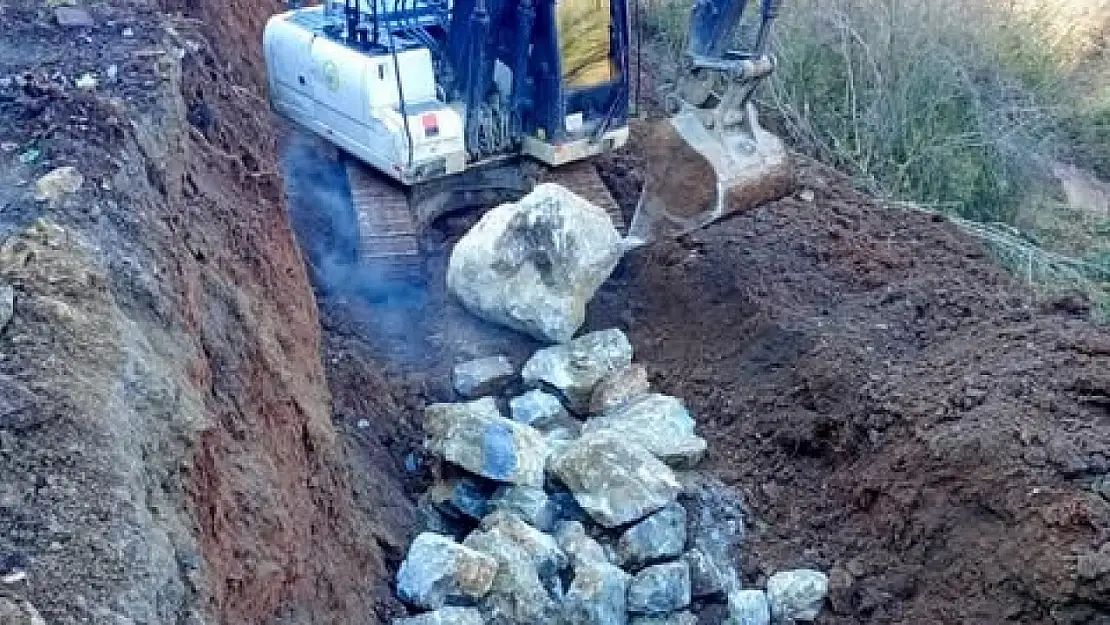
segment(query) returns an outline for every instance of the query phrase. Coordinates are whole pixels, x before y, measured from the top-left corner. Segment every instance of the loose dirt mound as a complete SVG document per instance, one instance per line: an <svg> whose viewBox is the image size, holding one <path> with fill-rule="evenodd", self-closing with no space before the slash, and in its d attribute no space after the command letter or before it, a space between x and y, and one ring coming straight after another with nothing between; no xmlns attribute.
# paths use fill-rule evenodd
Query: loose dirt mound
<svg viewBox="0 0 1110 625"><path fill-rule="evenodd" d="M810 166L801 181L816 193L814 203L789 198L713 227L685 241L659 243L631 262L629 286L594 311L601 320L628 306L634 343L663 390L689 399L709 435L713 470L746 493L754 519L747 551L740 555L748 581L757 583L769 571L805 564L833 571L833 612L823 622L1084 622L1107 613L1108 551L1103 547L1110 524L1110 506L1091 488L1110 468L1110 343L1104 330L1066 314L1039 311L1023 288L990 261L983 249L940 218L883 207L852 192L846 180Z"/></svg>

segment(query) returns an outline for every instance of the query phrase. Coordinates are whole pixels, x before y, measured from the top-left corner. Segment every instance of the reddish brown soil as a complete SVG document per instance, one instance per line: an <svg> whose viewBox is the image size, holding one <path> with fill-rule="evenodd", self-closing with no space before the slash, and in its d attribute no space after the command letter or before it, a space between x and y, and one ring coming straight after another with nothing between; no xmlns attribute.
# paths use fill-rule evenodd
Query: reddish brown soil
<svg viewBox="0 0 1110 625"><path fill-rule="evenodd" d="M1110 469L1110 334L1074 314L1084 310L1072 300L1041 307L972 240L941 218L886 207L851 191L846 179L811 166L802 171L801 184L816 193L812 203L790 198L731 219L683 241L661 242L631 260L627 288L608 292L594 310L597 326L627 306L632 339L659 388L688 400L710 441L709 469L745 493L753 516L748 543L740 558L747 581L757 583L770 571L806 564L834 572L831 609L819 622L987 623L1004 621L1073 623L1104 622L1110 617L1109 505L1090 486ZM616 159L614 181L629 164Z"/></svg>

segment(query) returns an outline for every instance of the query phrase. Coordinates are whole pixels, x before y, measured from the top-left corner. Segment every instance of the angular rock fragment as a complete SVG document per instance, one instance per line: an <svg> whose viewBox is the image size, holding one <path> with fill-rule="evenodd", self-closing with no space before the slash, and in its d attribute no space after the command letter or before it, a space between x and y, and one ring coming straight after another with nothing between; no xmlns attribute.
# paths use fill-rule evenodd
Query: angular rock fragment
<svg viewBox="0 0 1110 625"><path fill-rule="evenodd" d="M546 585L536 562L543 562L543 549L538 549L536 544L527 547L517 542L513 536L497 527L475 531L464 540L464 545L491 557L497 562L497 573L488 592L478 604L491 623L552 623L558 611L558 605L553 599L549 588L558 583L558 576L548 576Z"/></svg>
<svg viewBox="0 0 1110 625"><path fill-rule="evenodd" d="M66 6L57 6L54 10L55 18L59 26L66 28L90 28L95 26L95 21L88 11L80 7Z"/></svg>
<svg viewBox="0 0 1110 625"><path fill-rule="evenodd" d="M655 562L678 557L682 552L686 542L686 509L675 501L660 510L648 516L626 530L620 537L616 545L617 552L621 559L621 565L627 568L637 568Z"/></svg>
<svg viewBox="0 0 1110 625"><path fill-rule="evenodd" d="M511 416L513 420L542 430L548 427L563 423L571 417L559 399L555 396L537 389L533 389L509 401Z"/></svg>
<svg viewBox="0 0 1110 625"><path fill-rule="evenodd" d="M719 571L726 576L726 591L730 589L730 585L738 581L730 564L745 535L744 514L744 503L735 490L718 479L695 473L687 473L682 476L683 490L679 499L688 511L688 543L692 548L696 548L717 565Z"/></svg>
<svg viewBox="0 0 1110 625"><path fill-rule="evenodd" d="M580 565L575 567L573 580L565 598L563 608L566 625L628 625L628 599L631 576L616 566L601 562L584 562Z"/></svg>
<svg viewBox="0 0 1110 625"><path fill-rule="evenodd" d="M551 532L554 528L558 512L556 506L550 499L544 489L527 486L509 485L502 487L496 491L490 501L491 509L514 515L543 532Z"/></svg>
<svg viewBox="0 0 1110 625"><path fill-rule="evenodd" d="M490 589L497 572L498 562L490 556L458 544L446 537L433 533L427 532L419 535L413 542L397 576L397 591L401 600L414 606L426 609L436 609L444 606L448 600L476 600L485 595Z"/></svg>
<svg viewBox="0 0 1110 625"><path fill-rule="evenodd" d="M562 522L554 534L559 546L567 556L572 566L576 569L591 563L608 563L608 559L602 546L595 540L587 535L581 522L574 521Z"/></svg>
<svg viewBox="0 0 1110 625"><path fill-rule="evenodd" d="M73 166L63 166L52 170L38 179L36 183L35 199L42 201L59 202L67 196L76 192L80 189L84 181L83 175Z"/></svg>
<svg viewBox="0 0 1110 625"><path fill-rule="evenodd" d="M727 590L730 578L720 567L716 561L700 549L695 548L688 551L682 555L682 560L686 562L690 568L692 597L697 598L719 595Z"/></svg>
<svg viewBox="0 0 1110 625"><path fill-rule="evenodd" d="M503 204L492 209L456 244L450 256L447 273L447 287L466 308L481 317L530 334L538 339L553 342L569 341L583 322L587 303L610 274L623 253L622 240L605 211L556 184L542 184L517 203Z"/></svg>
<svg viewBox="0 0 1110 625"><path fill-rule="evenodd" d="M628 610L634 614L665 615L682 609L690 605L691 597L689 567L683 562L671 562L646 567L634 576L629 587Z"/></svg>
<svg viewBox="0 0 1110 625"><path fill-rule="evenodd" d="M473 473L493 480L542 488L548 449L541 434L534 429L502 417L493 398L487 397L472 402L448 404L433 404L425 410L426 447L447 461Z"/></svg>
<svg viewBox="0 0 1110 625"><path fill-rule="evenodd" d="M632 357L632 347L624 333L617 329L609 329L586 334L564 345L558 345L539 350L525 363L522 372L524 382L530 384L545 384L557 390L564 398L571 409L581 414L587 410L594 387L601 378L612 371L630 365Z"/></svg>
<svg viewBox="0 0 1110 625"><path fill-rule="evenodd" d="M455 391L461 396L467 398L474 398L500 393L516 374L515 369L511 361L506 356L492 356L456 364L452 372L452 378Z"/></svg>
<svg viewBox="0 0 1110 625"><path fill-rule="evenodd" d="M678 468L691 468L703 458L707 447L705 440L694 434L695 422L681 401L673 397L659 394L649 394L640 396L603 415L590 418L583 427L583 433L608 432L619 438L639 444L668 465Z"/></svg>
<svg viewBox="0 0 1110 625"><path fill-rule="evenodd" d="M5 284L0 286L0 331L2 331L10 322L14 315L15 305L15 293L14 288L10 285Z"/></svg>
<svg viewBox="0 0 1110 625"><path fill-rule="evenodd" d="M818 571L806 569L779 572L771 575L767 582L766 592L772 619L776 622L813 621L821 610L828 592L828 576Z"/></svg>
<svg viewBox="0 0 1110 625"><path fill-rule="evenodd" d="M440 609L415 616L393 619L392 625L485 625L485 621L481 613L477 608L467 607L456 607L448 606Z"/></svg>
<svg viewBox="0 0 1110 625"><path fill-rule="evenodd" d="M636 521L674 501L680 488L679 484L672 471L640 446L605 435L591 435L579 439L570 444L564 452L551 461L551 470L570 491L580 506L597 522L606 527L614 527Z"/></svg>
<svg viewBox="0 0 1110 625"><path fill-rule="evenodd" d="M665 615L646 615L634 616L630 621L629 625L698 625L698 618L692 613L688 611L683 611Z"/></svg>
<svg viewBox="0 0 1110 625"><path fill-rule="evenodd" d="M522 550L530 559L541 577L554 576L567 565L567 558L554 537L539 530L513 515L502 512L495 512L482 521L482 527L484 531L507 539Z"/></svg>
<svg viewBox="0 0 1110 625"><path fill-rule="evenodd" d="M769 605L766 594L762 590L750 589L746 590L736 590L728 595L729 616L726 625L769 625L771 616Z"/></svg>
<svg viewBox="0 0 1110 625"><path fill-rule="evenodd" d="M34 606L29 602L25 600L13 597L6 597L0 596L0 622L4 625L46 625L46 622Z"/></svg>
<svg viewBox="0 0 1110 625"><path fill-rule="evenodd" d="M600 414L620 406L637 397L648 393L650 389L646 368L639 364L632 364L611 372L599 380L592 392L589 407L589 414Z"/></svg>
<svg viewBox="0 0 1110 625"><path fill-rule="evenodd" d="M491 508L490 500L497 485L478 478L466 476L449 478L437 481L429 492L430 499L440 510L448 514L465 516L479 521L488 514Z"/></svg>

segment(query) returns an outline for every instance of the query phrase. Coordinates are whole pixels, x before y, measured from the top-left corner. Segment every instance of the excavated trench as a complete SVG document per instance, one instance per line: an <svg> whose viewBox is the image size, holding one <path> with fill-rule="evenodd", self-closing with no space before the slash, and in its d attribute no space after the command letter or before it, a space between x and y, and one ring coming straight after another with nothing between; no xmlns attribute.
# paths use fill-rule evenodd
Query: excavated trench
<svg viewBox="0 0 1110 625"><path fill-rule="evenodd" d="M313 292L306 267L322 208L344 200L335 171L316 159L266 111L258 33L276 4L200 0L156 6L143 0L87 6L98 24L77 37L55 25L49 10L30 0L13 0L1 14L0 75L32 77L0 88L0 136L35 157L17 161L5 150L0 191L5 236L0 276L15 288L15 316L1 334L3 387L29 391L35 417L0 415L0 565L26 567L30 583L0 593L29 599L50 623L384 623L404 610L391 591L391 578L418 523L412 501L427 485L419 422L423 405L451 398L448 369L456 361L499 352L520 363L536 345L469 317L443 291L445 253L475 216L448 217L432 230L428 288L382 291L377 285ZM996 265L982 247L939 217L902 211L860 195L838 174L807 164L800 173L805 194L761 207L680 241L663 241L629 256L591 305L586 327L625 329L657 390L686 399L711 450L702 468L732 487L744 503L748 533L735 562L746 585L760 586L771 571L810 566L831 573L831 596L819 623L1103 623L1110 617L1110 343L1077 296L1042 303ZM65 164L80 169L87 183L65 200L36 203L24 182ZM598 163L604 178L626 207L635 198L641 166L634 147ZM112 64L118 77L87 93L64 80ZM301 253L293 230L309 243Z"/></svg>

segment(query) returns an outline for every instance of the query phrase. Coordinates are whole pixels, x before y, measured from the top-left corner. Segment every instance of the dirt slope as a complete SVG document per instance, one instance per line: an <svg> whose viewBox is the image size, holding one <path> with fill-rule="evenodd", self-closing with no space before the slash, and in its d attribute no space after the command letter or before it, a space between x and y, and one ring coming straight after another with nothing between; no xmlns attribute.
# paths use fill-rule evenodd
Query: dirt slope
<svg viewBox="0 0 1110 625"><path fill-rule="evenodd" d="M816 193L813 203L790 198L713 227L685 241L659 244L633 259L627 291L610 292L596 312L599 322L628 306L633 341L660 388L690 400L710 438L711 469L746 493L753 517L749 546L739 557L750 583L783 566L809 565L833 571L832 611L821 622L985 623L1002 621L1075 623L1104 622L1110 615L1108 596L1110 505L1096 492L1110 467L1110 334L1083 319L1081 301L1042 306L987 256L981 247L942 219L882 206L851 191L845 179L811 166L803 171L803 185ZM618 159L609 166L614 183L628 185L635 159Z"/></svg>
<svg viewBox="0 0 1110 625"><path fill-rule="evenodd" d="M143 1L84 5L96 22L93 28L61 29L47 4L18 0L0 8L0 122L0 222L5 238L0 279L15 287L15 318L0 335L4 404L0 432L0 565L26 567L29 583L0 589L0 593L28 597L50 623L292 623L375 622L374 603L389 594L373 519L364 517L354 503L342 446L332 427L315 304L282 206L273 128L264 104L257 43L262 19L277 6L160 6ZM36 202L33 180L63 164L78 168L85 180L77 193L55 202ZM89 71L100 81L93 90L78 90L74 81ZM162 11L185 11L172 19Z"/></svg>

